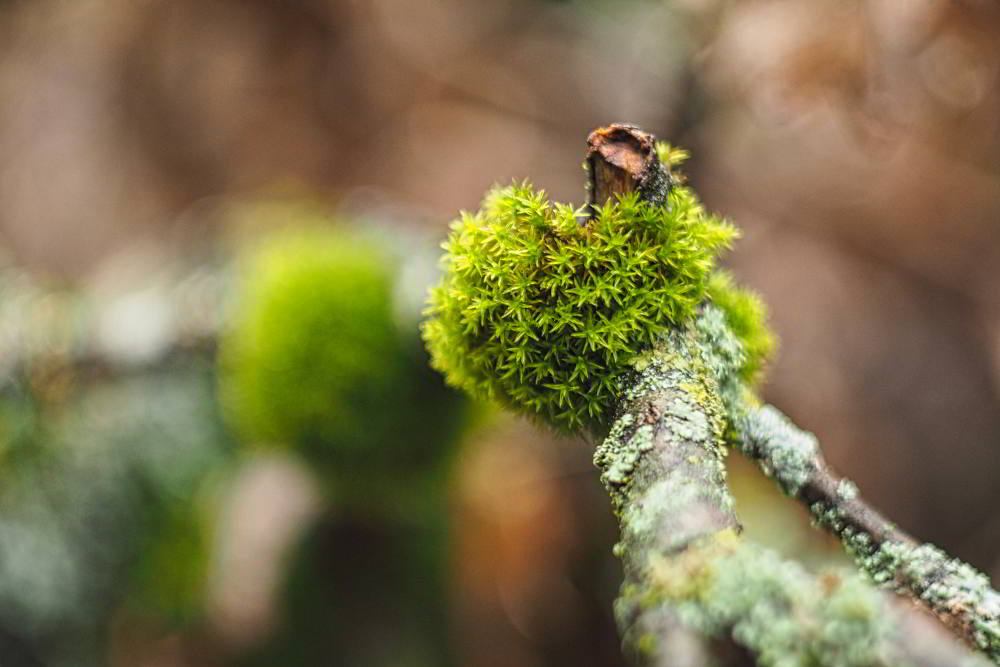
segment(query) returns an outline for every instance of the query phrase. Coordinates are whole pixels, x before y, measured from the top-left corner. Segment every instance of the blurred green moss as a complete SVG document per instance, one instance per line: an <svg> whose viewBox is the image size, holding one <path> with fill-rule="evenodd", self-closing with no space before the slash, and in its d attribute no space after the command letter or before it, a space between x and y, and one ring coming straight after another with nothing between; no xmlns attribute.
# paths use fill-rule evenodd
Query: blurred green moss
<svg viewBox="0 0 1000 667"><path fill-rule="evenodd" d="M315 226L273 234L243 257L239 272L239 291L232 327L220 343L220 397L226 416L244 440L294 448L344 497L357 498L389 493L409 481L433 477L447 459L462 419L462 398L448 390L429 369L418 339L417 323L398 322L394 313L393 295L397 261L379 240L342 229Z"/></svg>
<svg viewBox="0 0 1000 667"><path fill-rule="evenodd" d="M180 623L190 622L204 613L205 592L212 550L212 532L215 526L215 518L198 496L191 498L158 499L147 511L146 526L148 537L137 551L138 555L130 579L128 604L132 607L154 612L166 619Z"/></svg>

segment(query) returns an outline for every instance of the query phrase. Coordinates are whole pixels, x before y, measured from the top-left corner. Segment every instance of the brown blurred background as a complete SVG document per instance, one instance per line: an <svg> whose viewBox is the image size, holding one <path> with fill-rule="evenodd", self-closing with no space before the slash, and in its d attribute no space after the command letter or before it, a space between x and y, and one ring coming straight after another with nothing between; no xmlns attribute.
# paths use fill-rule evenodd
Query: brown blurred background
<svg viewBox="0 0 1000 667"><path fill-rule="evenodd" d="M277 194L319 199L344 211L441 234L458 209L475 207L489 185L526 177L561 200L581 201L583 141L591 128L614 121L629 121L693 151L687 174L708 205L738 222L745 235L727 261L738 276L765 296L782 343L765 396L821 438L830 460L900 525L1000 578L1000 7L989 0L766 1L430 0L2 0L0 12L0 241L24 267L71 280L91 276L124 248L194 242L220 224L225 202ZM504 423L465 450L456 475L453 580L459 664L477 666L573 664L615 665L618 653L606 601L617 585L617 566L606 556L615 533L584 444L540 442L550 437L524 424ZM775 543L821 541L781 513L753 473L742 471L737 482L751 531ZM123 641L118 664L204 664L176 646L186 641L152 632L148 641ZM291 505L301 513L309 494L300 490Z"/></svg>

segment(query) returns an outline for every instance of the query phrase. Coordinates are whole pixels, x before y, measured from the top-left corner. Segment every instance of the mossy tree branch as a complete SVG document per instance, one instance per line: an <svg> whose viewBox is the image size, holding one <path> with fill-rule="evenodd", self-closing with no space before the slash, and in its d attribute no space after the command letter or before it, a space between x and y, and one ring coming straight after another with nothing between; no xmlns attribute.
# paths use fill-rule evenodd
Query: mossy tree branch
<svg viewBox="0 0 1000 667"><path fill-rule="evenodd" d="M700 405L693 394L704 391L701 378L680 369L668 369L659 361L634 380L610 433L595 452L594 462L602 472L601 479L608 490L621 525L621 539L615 550L622 559L626 577L617 611L620 628L628 650L638 659L653 658L649 664L665 664L678 659L674 638L659 633L675 633L683 626L673 609L649 603L654 563L664 564L671 555L682 554L695 543L707 543L740 530L726 489L723 455L718 443L723 425L721 405L716 404L710 409ZM702 654L711 650L704 640L690 636L682 644Z"/></svg>
<svg viewBox="0 0 1000 667"><path fill-rule="evenodd" d="M725 665L735 645L760 664L777 664L782 658L807 655L810 665L886 665L887 656L906 656L910 644L893 633L891 619L880 612L886 602L852 579L810 576L797 566L741 541L721 465L724 452L720 428L729 427L728 435L791 495L808 506L819 523L837 534L875 581L925 604L955 632L1000 662L1000 602L987 581L970 567L906 535L861 501L854 486L828 470L813 436L798 429L773 408L749 406L743 401L740 380L731 385L702 360L704 331L685 330L642 363L642 369L621 378L612 431L595 456L623 527L620 551L627 574L618 616L630 650L647 664L702 665L708 656ZM663 204L674 180L657 158L652 136L631 126L616 125L593 132L588 141L591 213L615 196L637 191L647 201ZM958 664L959 659L941 662L910 654L914 665ZM695 329L713 314L701 309ZM86 352L71 365L89 367ZM91 346L72 344L70 350L89 350ZM758 610L767 609L765 624Z"/></svg>
<svg viewBox="0 0 1000 667"><path fill-rule="evenodd" d="M639 665L702 665L709 658L719 664L741 664L892 665L904 660L916 665L948 664L960 660L957 649L946 642L944 662L911 652L897 633L897 622L886 601L858 579L831 575L815 579L798 566L743 541L726 482L724 441L736 392L720 388L715 378L718 364L706 358L704 314L695 324L675 333L636 364L636 372L624 377L614 422L594 457L621 524L621 540L615 548L623 563L625 581L616 611L627 654ZM651 182L661 185L640 190L645 199L662 205L671 179L650 149L652 137L630 126L617 125L593 132L589 140L591 206L604 204L602 198L623 194Z"/></svg>

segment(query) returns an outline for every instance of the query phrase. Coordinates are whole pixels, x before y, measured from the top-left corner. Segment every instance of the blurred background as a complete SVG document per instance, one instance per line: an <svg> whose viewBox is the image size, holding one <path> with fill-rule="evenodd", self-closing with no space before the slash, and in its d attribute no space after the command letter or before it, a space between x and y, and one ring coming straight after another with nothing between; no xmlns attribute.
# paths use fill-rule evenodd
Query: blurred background
<svg viewBox="0 0 1000 667"><path fill-rule="evenodd" d="M215 334L230 328L242 275L231 259L275 229L322 217L404 247L383 300L395 312L401 358L416 355L415 313L432 273L434 247L459 209L474 209L489 185L527 177L559 200L582 202L585 137L597 125L629 121L693 152L685 172L708 206L735 220L745 233L726 264L767 300L782 345L763 394L820 438L831 462L901 526L1000 578L1000 6L988 0L845 1L601 0L0 0L0 664L117 666L314 665L616 666L621 663L610 608L621 575L611 554L615 525L590 461L590 448L451 396L416 365L400 362L393 380L441 400L423 414L452 414L424 478L373 468L354 485L348 458L316 456L319 434L300 446L258 447L256 440L283 440L235 427L218 395ZM751 536L814 564L836 559L838 550L735 456L733 484Z"/></svg>

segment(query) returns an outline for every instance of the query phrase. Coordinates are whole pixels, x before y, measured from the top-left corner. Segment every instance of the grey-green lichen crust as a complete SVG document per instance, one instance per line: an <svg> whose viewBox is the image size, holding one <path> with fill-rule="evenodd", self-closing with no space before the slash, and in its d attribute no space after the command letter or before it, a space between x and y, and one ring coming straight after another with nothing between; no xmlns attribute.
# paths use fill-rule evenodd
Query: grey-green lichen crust
<svg viewBox="0 0 1000 667"><path fill-rule="evenodd" d="M917 597L949 624L968 626L961 629L993 661L1000 664L1000 598L984 575L959 559L952 558L933 545L913 545L891 540L877 543L873 536L846 520L840 505L856 500L859 490L850 480L842 479L836 485L836 500L812 503L809 508L816 522L840 537L846 548L873 582L896 592ZM728 435L789 496L797 496L818 471L823 459L815 435L799 428L772 406L760 406L737 372L742 353L740 341L730 330L721 313L712 307L705 307L695 321L702 357L718 383L729 423Z"/></svg>
<svg viewBox="0 0 1000 667"><path fill-rule="evenodd" d="M812 434L798 429L779 411L771 406L762 406L749 418L745 415L738 415L736 419L741 429L741 445L752 458L758 460L765 474L776 480L784 493L795 496L815 472L819 453L818 439ZM851 497L856 496L857 489L846 486L837 492Z"/></svg>
<svg viewBox="0 0 1000 667"><path fill-rule="evenodd" d="M845 545L854 556L861 569L877 584L899 593L915 595L948 624L962 624L967 626L964 633L971 637L978 648L995 663L1000 664L1000 596L991 586L986 576L961 560L949 556L937 547L927 544L911 545L891 540L875 546L869 535L851 528L838 526L840 519L836 509L829 509L817 520L829 523L834 531L839 533Z"/></svg>
<svg viewBox="0 0 1000 667"><path fill-rule="evenodd" d="M770 551L742 541L733 532L722 532L693 545L681 557L662 557L653 564L650 589L644 593L644 604L670 605L684 624L707 636L728 637L751 652L761 667L867 667L904 664L891 642L895 619L879 594L858 577L835 571L815 576Z"/></svg>
<svg viewBox="0 0 1000 667"><path fill-rule="evenodd" d="M660 436L694 449L685 453L686 458L675 463L684 470L675 470L663 461L649 490L674 503L674 510L681 508L683 498L691 495L706 494L725 486L724 450L721 445L727 422L725 410L714 378L699 354L695 329L690 328L672 331L660 345L633 361L633 371L622 377L618 389L623 408L613 423L607 436L595 450L594 463L602 472L601 478L611 494L616 510L629 504L628 494L632 487L632 476L641 457L653 449L654 427L663 430ZM731 497L726 493L711 500L731 511ZM661 510L664 503L647 503L643 505ZM671 493L663 493L662 489L670 487ZM656 396L656 400L647 403L647 398Z"/></svg>

